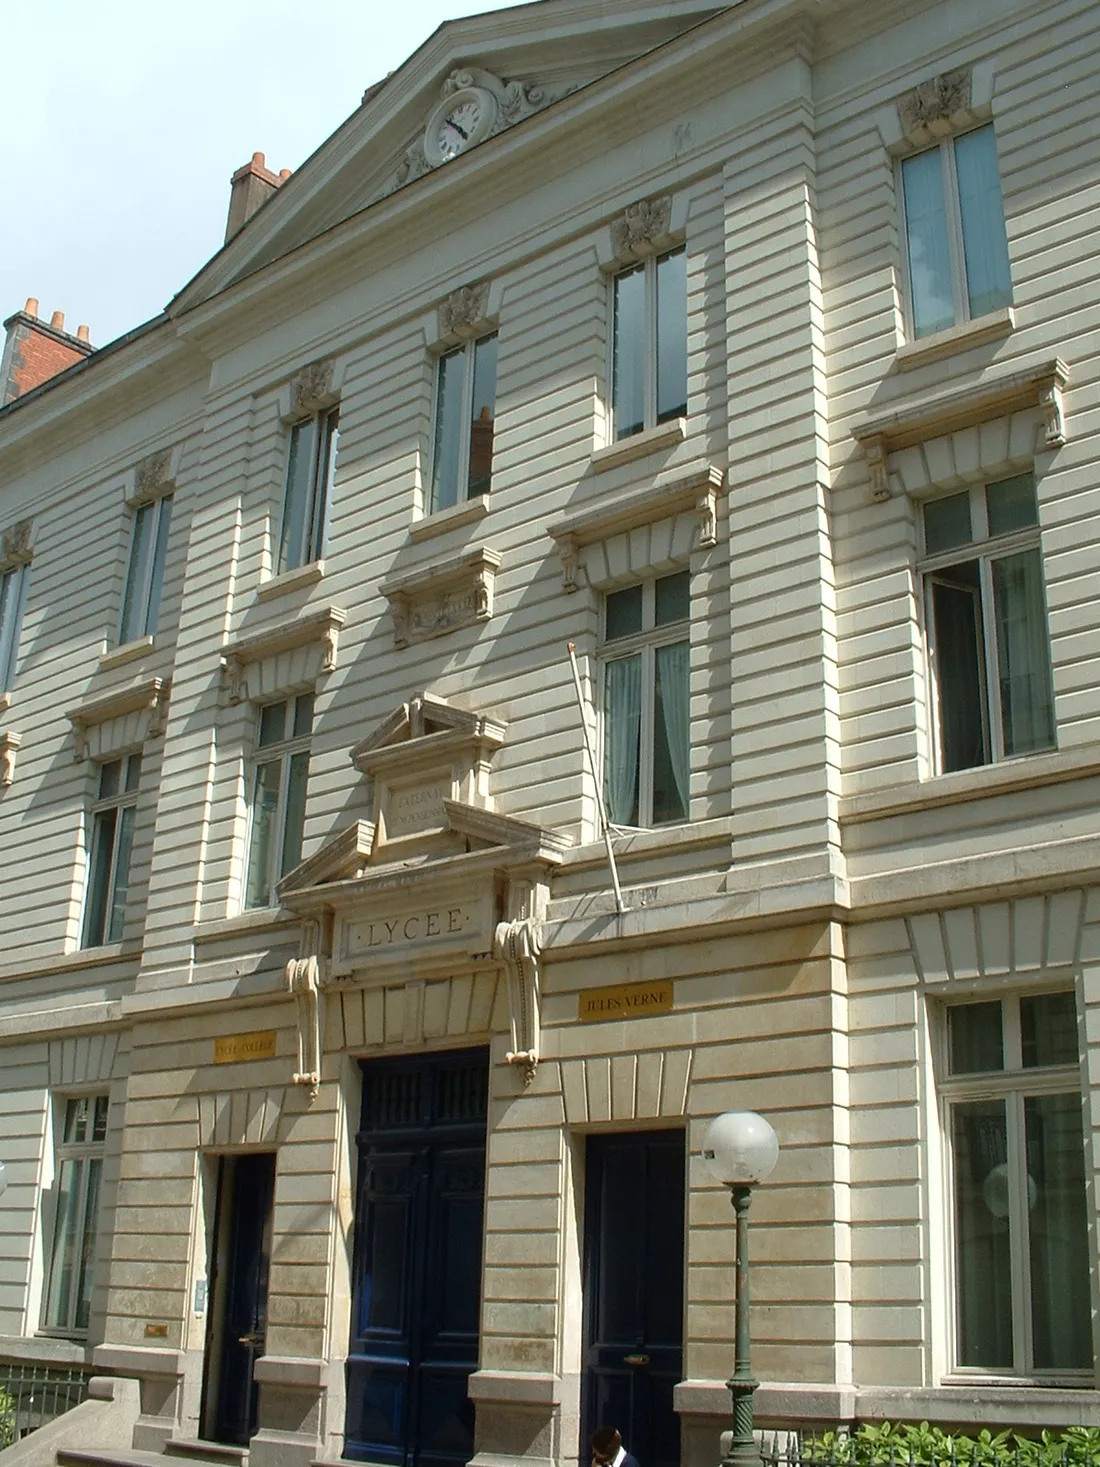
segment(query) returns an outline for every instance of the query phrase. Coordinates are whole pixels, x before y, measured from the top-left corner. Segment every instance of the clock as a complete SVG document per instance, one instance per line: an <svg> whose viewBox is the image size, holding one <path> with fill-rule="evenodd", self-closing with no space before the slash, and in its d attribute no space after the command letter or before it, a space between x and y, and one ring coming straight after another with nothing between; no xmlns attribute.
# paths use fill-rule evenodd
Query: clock
<svg viewBox="0 0 1100 1467"><path fill-rule="evenodd" d="M486 138L492 129L497 117L497 101L493 93L483 87L469 86L452 92L434 111L427 125L424 141L424 150L427 161L434 168L451 160Z"/></svg>

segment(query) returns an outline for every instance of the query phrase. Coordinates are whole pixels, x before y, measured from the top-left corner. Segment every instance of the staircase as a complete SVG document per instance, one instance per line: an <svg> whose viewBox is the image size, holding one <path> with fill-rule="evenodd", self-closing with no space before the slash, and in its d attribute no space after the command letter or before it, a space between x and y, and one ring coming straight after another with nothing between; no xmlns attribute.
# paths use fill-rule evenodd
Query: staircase
<svg viewBox="0 0 1100 1467"><path fill-rule="evenodd" d="M184 1467L187 1463L194 1467L248 1467L249 1448L193 1439L170 1439L161 1452L127 1448L112 1448L99 1451L59 1446L56 1456L57 1467Z"/></svg>

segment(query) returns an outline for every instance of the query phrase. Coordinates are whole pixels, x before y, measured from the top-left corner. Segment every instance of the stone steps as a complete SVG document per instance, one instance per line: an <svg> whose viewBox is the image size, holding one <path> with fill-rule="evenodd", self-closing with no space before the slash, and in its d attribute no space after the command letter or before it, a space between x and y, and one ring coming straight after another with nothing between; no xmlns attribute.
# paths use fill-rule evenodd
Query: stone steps
<svg viewBox="0 0 1100 1467"><path fill-rule="evenodd" d="M57 1452L57 1467L174 1467L174 1462L190 1462L195 1467L247 1467L248 1448L195 1439L179 1439L167 1440L162 1453L134 1448L114 1448L96 1451L79 1448L59 1448Z"/></svg>

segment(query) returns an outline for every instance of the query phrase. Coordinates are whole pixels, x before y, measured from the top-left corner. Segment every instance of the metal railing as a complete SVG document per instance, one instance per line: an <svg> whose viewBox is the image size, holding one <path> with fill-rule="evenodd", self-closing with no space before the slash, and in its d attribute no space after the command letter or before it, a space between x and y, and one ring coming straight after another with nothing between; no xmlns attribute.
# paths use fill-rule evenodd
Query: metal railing
<svg viewBox="0 0 1100 1467"><path fill-rule="evenodd" d="M55 1367L0 1360L0 1449L9 1446L24 1436L76 1406L86 1399L90 1372L79 1367Z"/></svg>
<svg viewBox="0 0 1100 1467"><path fill-rule="evenodd" d="M800 1438L793 1432L785 1442L761 1441L761 1456L764 1467L1100 1467L1100 1444L1093 1445L1083 1437L1077 1441L974 1441L971 1437L952 1444L944 1443L923 1447L901 1442L874 1443L843 1438L822 1442L808 1435Z"/></svg>

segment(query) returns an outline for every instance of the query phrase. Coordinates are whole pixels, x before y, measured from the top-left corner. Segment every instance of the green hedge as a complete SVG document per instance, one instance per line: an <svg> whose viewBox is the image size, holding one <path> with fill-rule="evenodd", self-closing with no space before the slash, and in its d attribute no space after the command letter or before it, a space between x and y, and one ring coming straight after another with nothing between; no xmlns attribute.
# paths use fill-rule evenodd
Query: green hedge
<svg viewBox="0 0 1100 1467"><path fill-rule="evenodd" d="M14 1443L16 1439L16 1419L14 1399L8 1391L0 1387L0 1450Z"/></svg>
<svg viewBox="0 0 1100 1467"><path fill-rule="evenodd" d="M1044 1431L1040 1440L1027 1439L1008 1430L995 1434L983 1429L976 1436L950 1433L926 1423L863 1425L852 1434L829 1433L802 1443L801 1462L851 1467L877 1467L878 1463L896 1467L973 1467L984 1463L991 1467L1100 1467L1100 1428L1071 1427L1059 1435Z"/></svg>

